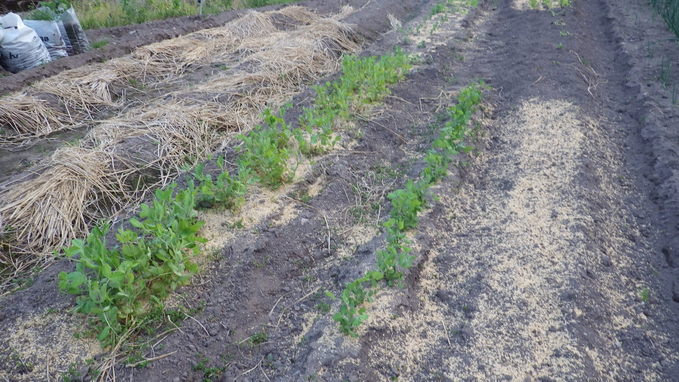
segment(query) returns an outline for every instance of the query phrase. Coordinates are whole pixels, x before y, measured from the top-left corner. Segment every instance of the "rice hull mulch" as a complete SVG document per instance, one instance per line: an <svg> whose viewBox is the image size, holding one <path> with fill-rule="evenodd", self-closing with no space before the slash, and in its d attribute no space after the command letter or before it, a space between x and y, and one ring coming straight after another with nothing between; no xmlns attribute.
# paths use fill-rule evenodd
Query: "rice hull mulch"
<svg viewBox="0 0 679 382"><path fill-rule="evenodd" d="M354 144L319 161L301 183L287 190L271 205L271 193L255 197L245 217L254 214L260 205L270 209L254 227L236 228L238 217L219 215L216 224L235 237L213 257L218 258L194 285L181 289L182 301L199 311L144 356L161 358L142 368L117 367L117 378L154 381L215 379L260 381L337 380L541 380L563 379L674 380L679 371L678 314L672 283L677 275L666 245L676 235L668 222L671 199L655 197L668 185L666 167L677 154L664 149L649 132L668 134L654 125L671 126L672 115L659 87L640 98L643 87L628 86L628 79L654 81L657 73L640 71L645 47L626 51L619 42L634 44L638 38L620 33L613 25L655 31L661 21L622 12L623 5L601 0L577 3L558 17L573 37L562 37L549 11L528 11L528 1L487 2L460 21L446 24L420 47L410 40L403 48L424 54L420 65L367 121L357 121ZM338 292L370 266L384 239L373 223L386 215L384 194L419 173L436 117L457 89L481 77L494 87L474 143L479 152L461 158L465 163L439 186L413 237L418 261L401 287L379 293L369 307L370 318L356 340L341 335L326 310L336 308L324 291ZM38 277L33 286L3 298L0 313L0 333L11 332L18 322L51 308L67 309L71 299L55 291L56 274L70 265L60 261ZM391 33L365 53L380 54L404 42L401 33ZM644 127L641 116L655 109L650 101L667 111L651 127ZM297 96L287 117L292 121L313 94L308 91ZM6 353L0 364L20 379L22 367ZM416 22L424 22L435 2L430 2ZM13 348L7 337L0 337L2 349Z"/></svg>

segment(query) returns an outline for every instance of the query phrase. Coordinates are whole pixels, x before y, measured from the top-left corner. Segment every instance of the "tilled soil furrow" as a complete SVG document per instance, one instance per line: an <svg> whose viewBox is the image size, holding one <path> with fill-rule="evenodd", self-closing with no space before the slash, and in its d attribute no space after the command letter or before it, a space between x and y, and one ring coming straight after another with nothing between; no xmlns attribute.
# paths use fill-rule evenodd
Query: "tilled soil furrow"
<svg viewBox="0 0 679 382"><path fill-rule="evenodd" d="M414 303L403 305L392 317L373 321L368 338L362 341L363 373L377 379L398 375L405 380L673 380L672 370L678 362L677 341L671 334L677 323L653 270L663 266L659 240L663 233L657 222L657 208L651 202L652 187L644 177L650 166L635 116L634 91L625 87L626 57L620 57L603 2L574 2L573 9L532 10L528 1L503 1L482 29L470 75L488 79L499 95L496 117L482 154L467 173L463 185L451 181L440 190L440 200L425 219L420 238L422 262L409 290Z"/></svg>

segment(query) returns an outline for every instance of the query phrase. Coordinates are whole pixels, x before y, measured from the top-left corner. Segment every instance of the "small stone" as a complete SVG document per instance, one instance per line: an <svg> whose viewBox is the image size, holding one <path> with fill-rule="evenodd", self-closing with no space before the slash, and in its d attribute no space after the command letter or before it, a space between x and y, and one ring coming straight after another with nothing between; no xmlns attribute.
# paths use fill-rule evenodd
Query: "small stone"
<svg viewBox="0 0 679 382"><path fill-rule="evenodd" d="M176 377L171 381L176 382L181 382L181 378L180 377Z"/></svg>
<svg viewBox="0 0 679 382"><path fill-rule="evenodd" d="M612 262L611 258L608 256L602 256L601 260L603 265L606 267L610 267L613 265Z"/></svg>
<svg viewBox="0 0 679 382"><path fill-rule="evenodd" d="M673 283L672 298L675 302L679 302L679 281L676 281L676 279Z"/></svg>

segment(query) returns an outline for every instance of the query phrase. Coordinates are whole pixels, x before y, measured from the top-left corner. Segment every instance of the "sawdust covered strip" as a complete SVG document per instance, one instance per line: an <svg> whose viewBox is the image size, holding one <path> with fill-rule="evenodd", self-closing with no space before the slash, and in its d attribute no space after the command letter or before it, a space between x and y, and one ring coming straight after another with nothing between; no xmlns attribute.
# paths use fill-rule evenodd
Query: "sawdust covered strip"
<svg viewBox="0 0 679 382"><path fill-rule="evenodd" d="M105 121L90 131L80 144L81 157L94 157L95 153L104 153L109 157L82 164L76 169L87 176L64 176L63 172L79 160L62 157L54 160L50 168L29 181L13 185L9 190L1 191L0 215L12 229L12 236L26 252L38 254L59 248L72 239L84 235L96 219L109 217L140 198L153 187L169 182L186 166L205 158L235 132L245 132L257 123L264 108L278 108L310 83L338 68L342 53L357 51L359 43L349 27L334 18L318 18L291 31L282 31L265 36L244 38L234 53L243 56L239 66L187 91L174 93L152 104L128 111L125 116ZM29 197L20 190L28 188L32 190ZM80 190L76 193L63 191L67 189ZM60 177L64 178L64 182L55 182Z"/></svg>

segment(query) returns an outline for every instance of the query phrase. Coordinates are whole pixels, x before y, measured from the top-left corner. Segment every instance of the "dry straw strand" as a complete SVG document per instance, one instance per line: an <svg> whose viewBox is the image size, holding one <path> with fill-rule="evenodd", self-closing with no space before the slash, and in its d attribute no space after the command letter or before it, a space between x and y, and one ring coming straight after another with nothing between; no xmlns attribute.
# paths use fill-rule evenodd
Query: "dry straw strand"
<svg viewBox="0 0 679 382"><path fill-rule="evenodd" d="M0 126L10 129L18 135L6 139L15 140L19 137L30 136L41 136L46 135L64 128L65 121L69 121L69 117L63 113L51 107L48 102L37 97L23 93L19 93L3 97L0 101Z"/></svg>
<svg viewBox="0 0 679 382"><path fill-rule="evenodd" d="M25 250L40 253L50 249L65 245L71 240L87 232L92 220L107 215L98 202L106 199L107 203L120 204L119 194L125 187L120 175L112 172L110 167L111 157L105 152L75 147L64 147L55 152L52 159L53 165L41 174L4 193L3 199L7 202L0 207L0 212L6 224L11 227L15 236L21 238L21 243Z"/></svg>

